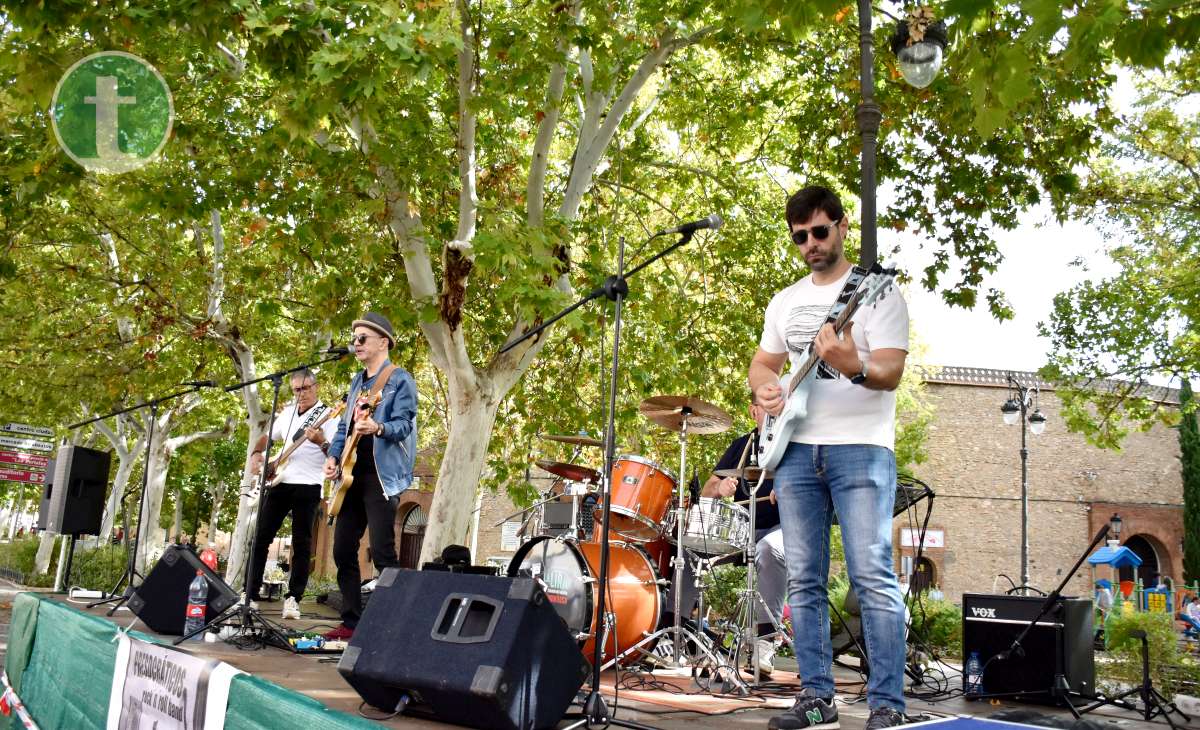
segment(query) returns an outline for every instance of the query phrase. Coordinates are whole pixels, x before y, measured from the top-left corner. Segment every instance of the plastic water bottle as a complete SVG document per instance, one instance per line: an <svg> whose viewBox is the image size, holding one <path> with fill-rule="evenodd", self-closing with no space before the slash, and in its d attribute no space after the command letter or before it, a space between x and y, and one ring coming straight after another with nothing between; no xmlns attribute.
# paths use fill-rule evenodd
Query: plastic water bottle
<svg viewBox="0 0 1200 730"><path fill-rule="evenodd" d="M965 690L965 694L970 695L976 695L982 693L982 666L980 660L979 652L971 652L965 667L966 683Z"/></svg>
<svg viewBox="0 0 1200 730"><path fill-rule="evenodd" d="M202 572L198 571L189 588L183 635L188 635L204 626L208 591L208 583ZM195 641L204 641L203 632L199 632L190 638Z"/></svg>
<svg viewBox="0 0 1200 730"><path fill-rule="evenodd" d="M210 542L206 548L201 552L200 557L201 562L205 564L209 569L215 572L218 570L218 557L215 548L215 544Z"/></svg>

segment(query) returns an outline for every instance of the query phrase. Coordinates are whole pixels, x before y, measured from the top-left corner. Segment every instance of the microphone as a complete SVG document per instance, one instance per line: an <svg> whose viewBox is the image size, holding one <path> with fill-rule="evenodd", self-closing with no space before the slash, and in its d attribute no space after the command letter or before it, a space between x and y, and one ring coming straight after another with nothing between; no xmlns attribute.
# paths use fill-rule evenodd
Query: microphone
<svg viewBox="0 0 1200 730"><path fill-rule="evenodd" d="M699 230L703 230L707 229L716 230L720 228L724 222L722 218L719 214L715 213L701 220L689 222L671 229L658 232L655 236L675 234L689 234Z"/></svg>
<svg viewBox="0 0 1200 730"><path fill-rule="evenodd" d="M330 354L342 356L349 354L349 348L342 346L331 346L321 352L325 354Z"/></svg>
<svg viewBox="0 0 1200 730"><path fill-rule="evenodd" d="M202 380L198 381L186 381L180 384L193 387L202 388L217 387L217 383L212 380Z"/></svg>

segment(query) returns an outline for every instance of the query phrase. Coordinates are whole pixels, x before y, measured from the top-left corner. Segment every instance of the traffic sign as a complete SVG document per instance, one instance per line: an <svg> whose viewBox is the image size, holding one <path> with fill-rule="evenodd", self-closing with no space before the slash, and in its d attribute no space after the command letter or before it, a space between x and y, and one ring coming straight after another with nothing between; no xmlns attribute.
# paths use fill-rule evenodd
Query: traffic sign
<svg viewBox="0 0 1200 730"><path fill-rule="evenodd" d="M46 441L30 438L16 438L4 436L0 436L0 447L5 447L14 449L33 450L45 452L50 452L54 450L54 445L51 441Z"/></svg>
<svg viewBox="0 0 1200 730"><path fill-rule="evenodd" d="M9 450L0 449L0 464L14 464L30 470L45 471L48 466L49 461L49 457L38 454L33 454Z"/></svg>
<svg viewBox="0 0 1200 730"><path fill-rule="evenodd" d="M11 422L0 425L0 431L20 434L28 436L37 436L52 437L54 434L53 428L34 426L27 424Z"/></svg>
<svg viewBox="0 0 1200 730"><path fill-rule="evenodd" d="M46 474L41 472L4 468L0 468L0 481L8 481L38 484L44 484L46 479Z"/></svg>

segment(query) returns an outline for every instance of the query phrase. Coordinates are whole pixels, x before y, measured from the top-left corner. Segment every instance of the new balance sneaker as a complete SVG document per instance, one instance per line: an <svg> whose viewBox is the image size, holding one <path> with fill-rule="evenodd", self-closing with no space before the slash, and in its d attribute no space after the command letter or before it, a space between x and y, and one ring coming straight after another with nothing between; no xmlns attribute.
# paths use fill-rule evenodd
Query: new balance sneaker
<svg viewBox="0 0 1200 730"><path fill-rule="evenodd" d="M301 614L299 609L298 602L294 597L289 596L285 599L281 613L281 619L292 619L297 620L301 618Z"/></svg>
<svg viewBox="0 0 1200 730"><path fill-rule="evenodd" d="M340 624L339 626L323 634L324 639L332 641L348 641L354 636L354 629L349 627L344 624Z"/></svg>
<svg viewBox="0 0 1200 730"><path fill-rule="evenodd" d="M756 640L758 652L758 670L759 674L769 676L774 670L773 662L776 650L774 642L769 639L763 639L761 638Z"/></svg>
<svg viewBox="0 0 1200 730"><path fill-rule="evenodd" d="M837 710L832 699L827 700L808 694L802 694L796 698L792 708L784 713L771 718L768 725L769 730L800 730L804 729L825 730L835 730L840 727Z"/></svg>
<svg viewBox="0 0 1200 730"><path fill-rule="evenodd" d="M890 707L881 707L871 710L868 720L865 726L866 730L880 730L905 724L905 718L901 713Z"/></svg>

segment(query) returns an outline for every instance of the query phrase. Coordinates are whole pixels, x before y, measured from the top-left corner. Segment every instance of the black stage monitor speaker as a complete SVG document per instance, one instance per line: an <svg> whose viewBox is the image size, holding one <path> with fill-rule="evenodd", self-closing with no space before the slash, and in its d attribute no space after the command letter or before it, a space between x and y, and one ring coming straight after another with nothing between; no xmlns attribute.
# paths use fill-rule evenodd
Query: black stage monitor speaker
<svg viewBox="0 0 1200 730"><path fill-rule="evenodd" d="M170 545L154 567L130 597L128 607L152 630L161 634L182 635L190 585L198 570L204 574L209 584L206 617L208 622L238 601L238 594L215 573L206 566L188 545Z"/></svg>
<svg viewBox="0 0 1200 730"><path fill-rule="evenodd" d="M1019 699L1040 702L1054 702L1055 666L1061 666L1067 688L1073 692L1089 696L1095 693L1095 670L1093 650L1093 622L1091 599L1060 597L1022 641L1024 656L996 657L1010 648L1013 642L1038 613L1045 599L1039 596L964 594L962 598L963 618L962 650L965 663L977 652L980 665L986 667L982 680L982 694L1007 694ZM963 688L967 693L967 679L964 671Z"/></svg>
<svg viewBox="0 0 1200 730"><path fill-rule="evenodd" d="M389 568L384 571L337 669L366 702L389 713L398 709L439 721L497 730L525 730L552 727L560 721L591 669L568 629L533 579Z"/></svg>
<svg viewBox="0 0 1200 730"><path fill-rule="evenodd" d="M48 511L44 518L39 517L39 525L51 532L66 535L97 535L101 525L111 459L110 453L79 446L63 446L56 454L53 475L48 472L49 483L43 493L43 503Z"/></svg>

